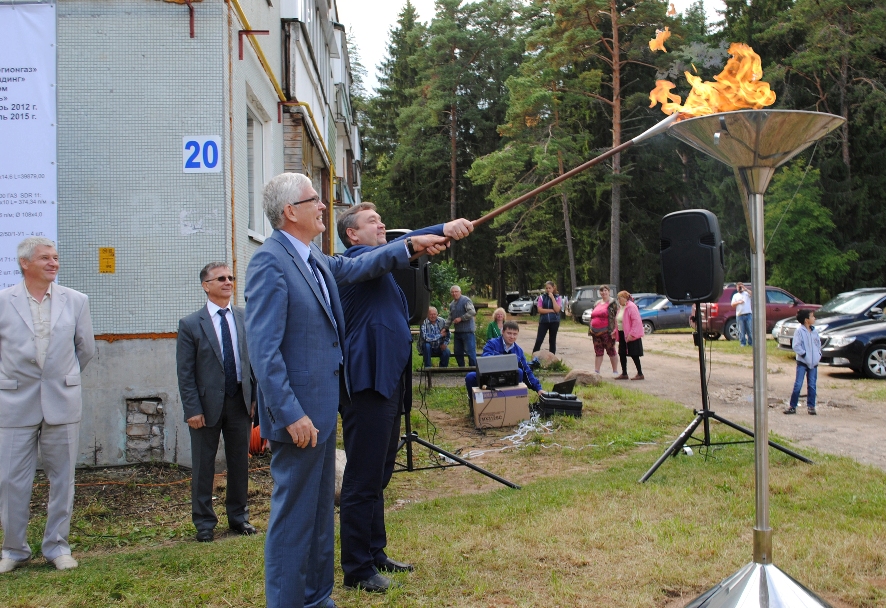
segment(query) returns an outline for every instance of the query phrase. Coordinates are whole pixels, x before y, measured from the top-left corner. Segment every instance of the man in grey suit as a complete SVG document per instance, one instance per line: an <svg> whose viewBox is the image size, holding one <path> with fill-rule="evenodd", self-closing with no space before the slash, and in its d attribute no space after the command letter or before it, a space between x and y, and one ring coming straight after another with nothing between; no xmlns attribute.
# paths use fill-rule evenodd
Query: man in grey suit
<svg viewBox="0 0 886 608"><path fill-rule="evenodd" d="M326 208L306 176L286 172L272 179L264 188L264 211L275 230L252 257L247 270L246 323L251 359L258 385L258 407L262 437L271 441L271 471L274 483L265 549L265 588L268 608L333 608L334 536L334 487L336 428L340 391L345 399L349 388L344 359L346 334L337 285L363 281L407 265L411 256L421 252L432 254L445 250L446 238L427 234L379 248L355 259L325 256L312 241L325 230L324 215Z"/></svg>
<svg viewBox="0 0 886 608"><path fill-rule="evenodd" d="M218 521L212 503L216 458L220 436L224 435L227 470L226 510L229 528L242 535L256 535L256 529L249 523L247 502L248 484L248 451L254 408L251 374L245 330L243 308L230 305L235 277L226 263L213 261L200 271L201 286L207 295L207 305L180 320L177 341L177 371L180 395L191 439L192 459L192 520L197 531L196 540L210 543L214 538L213 531Z"/></svg>
<svg viewBox="0 0 886 608"><path fill-rule="evenodd" d="M59 570L76 568L78 564L72 556L68 540L75 487L74 474L79 445L79 424L82 416L81 373L96 351L87 295L53 283L60 267L54 241L40 237L30 237L18 244L17 255L23 278L21 283L0 291L0 523L4 532L0 573L9 572L26 564L32 556L26 537L31 493L39 449L50 487L46 526L42 544L42 555Z"/></svg>

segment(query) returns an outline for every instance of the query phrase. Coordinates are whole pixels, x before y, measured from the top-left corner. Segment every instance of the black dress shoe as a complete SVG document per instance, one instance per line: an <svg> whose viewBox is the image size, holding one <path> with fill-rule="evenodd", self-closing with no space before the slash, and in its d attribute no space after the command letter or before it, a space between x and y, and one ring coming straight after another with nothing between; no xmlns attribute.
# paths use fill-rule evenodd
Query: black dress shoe
<svg viewBox="0 0 886 608"><path fill-rule="evenodd" d="M361 589L368 592L384 593L395 584L390 579L376 572L373 576L365 579L357 579L346 575L344 578L344 586L352 588Z"/></svg>
<svg viewBox="0 0 886 608"><path fill-rule="evenodd" d="M388 557L383 561L376 562L375 566L379 571L392 573L399 572L410 572L414 571L413 565L408 563L398 562Z"/></svg>
<svg viewBox="0 0 886 608"><path fill-rule="evenodd" d="M196 535L196 540L199 542L213 542L214 538L213 530L199 530Z"/></svg>
<svg viewBox="0 0 886 608"><path fill-rule="evenodd" d="M241 523L234 524L230 526L230 529L235 532L242 535L255 535L258 533L255 527L248 522L239 522Z"/></svg>

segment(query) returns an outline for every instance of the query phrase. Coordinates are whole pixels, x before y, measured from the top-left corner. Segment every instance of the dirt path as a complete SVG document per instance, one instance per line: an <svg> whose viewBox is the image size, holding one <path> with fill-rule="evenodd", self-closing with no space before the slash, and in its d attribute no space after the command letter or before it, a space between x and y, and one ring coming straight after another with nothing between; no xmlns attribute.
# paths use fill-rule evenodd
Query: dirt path
<svg viewBox="0 0 886 608"><path fill-rule="evenodd" d="M886 410L881 399L872 398L871 393L886 388L886 383L863 379L842 368L820 367L818 379L818 416L808 416L805 411L805 386L797 415L785 416L781 412L791 393L796 366L789 360L769 356L768 390L770 399L769 430L804 446L812 447L823 452L851 457L859 462L886 469ZM645 354L641 362L646 381L612 381L608 359L604 359L602 374L606 381L623 382L632 388L694 408L701 407L701 395L698 356L690 334L654 334L643 339ZM726 354L714 344L710 350L709 391L711 410L733 422L753 429L753 368L751 348L740 354ZM590 340L571 322L564 322L558 337L558 353L572 369L594 369L594 355ZM521 333L519 344L530 349L535 336L535 324L529 323ZM628 360L629 374L634 375L633 363ZM687 417L687 426L692 419L691 412Z"/></svg>

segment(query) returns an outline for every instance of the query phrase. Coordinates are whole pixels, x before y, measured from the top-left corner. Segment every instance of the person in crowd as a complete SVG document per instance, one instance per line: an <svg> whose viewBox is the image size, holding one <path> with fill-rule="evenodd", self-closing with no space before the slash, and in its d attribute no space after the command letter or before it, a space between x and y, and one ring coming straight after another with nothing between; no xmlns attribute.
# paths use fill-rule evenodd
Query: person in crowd
<svg viewBox="0 0 886 608"><path fill-rule="evenodd" d="M546 334L549 334L549 350L552 354L556 354L556 339L560 321L560 314L562 309L563 303L562 297L558 294L556 284L552 281L545 282L545 293L538 297L536 305L539 315L539 322L536 340L532 352L536 352L540 350Z"/></svg>
<svg viewBox="0 0 886 608"><path fill-rule="evenodd" d="M325 256L312 241L325 230L326 207L306 176L285 172L271 179L264 189L263 208L274 230L252 257L247 270L245 318L250 359L258 387L257 399L262 438L269 439L272 453L271 472L274 482L264 556L266 601L269 608L335 608L330 595L334 582L334 504L336 428L340 398L349 398L345 345L345 322L336 282L343 285L380 276L396 268L408 268L410 258L419 253L436 254L446 249L446 238L423 234L405 242L392 243L355 258Z"/></svg>
<svg viewBox="0 0 886 608"><path fill-rule="evenodd" d="M192 520L196 530L196 541L211 543L218 520L212 504L215 474L215 464L220 435L224 436L227 477L225 506L229 528L240 535L253 535L258 532L250 522L247 502L249 445L255 404L247 346L244 312L242 308L231 304L235 276L226 262L211 262L200 271L200 281L207 298L206 306L179 321L176 353L178 386L191 441L192 469L191 488Z"/></svg>
<svg viewBox="0 0 886 608"><path fill-rule="evenodd" d="M459 367L464 367L464 356L467 355L469 365L476 368L476 341L475 332L476 328L475 321L476 312L472 301L467 296L463 296L461 289L458 285L453 285L449 291L453 299L449 306L449 315L446 327L453 333L455 359Z"/></svg>
<svg viewBox="0 0 886 608"><path fill-rule="evenodd" d="M0 523L3 533L0 573L7 573L27 564L33 555L26 539L33 483L39 451L50 486L42 551L44 558L59 570L75 569L79 564L72 556L68 542L75 489L75 466L79 449L79 432L82 415L81 373L96 352L87 295L54 283L59 269L59 258L54 241L43 237L28 237L17 246L17 258L23 281L0 291Z"/></svg>
<svg viewBox="0 0 886 608"><path fill-rule="evenodd" d="M589 333L592 337L595 353L595 373L600 374L604 353L609 356L611 364L613 377L619 377L618 364L619 363L615 348L615 342L617 335L616 319L618 308L616 301L611 298L610 288L605 284L600 286L599 291L601 298L595 305L592 311Z"/></svg>
<svg viewBox="0 0 886 608"><path fill-rule="evenodd" d="M752 346L753 342L752 333L753 329L752 316L752 307L751 303L752 293L742 282L738 282L736 286L736 291L731 300L731 304L736 310L736 323L740 345L742 346Z"/></svg>
<svg viewBox="0 0 886 608"><path fill-rule="evenodd" d="M818 332L814 325L816 319L812 310L800 310L797 314L797 320L800 326L794 334L792 347L796 355L796 373L795 382L790 399L789 407L784 410L783 414L795 414L797 407L803 382L805 375L807 380L807 413L816 416L817 370L822 354L821 340Z"/></svg>
<svg viewBox="0 0 886 608"><path fill-rule="evenodd" d="M506 318L506 313L504 308L499 307L493 312L492 319L487 326L486 337L487 341L497 337L501 337L502 333L502 328Z"/></svg>
<svg viewBox="0 0 886 608"><path fill-rule="evenodd" d="M408 300L391 274L387 273L367 281L341 286L340 294L345 324L347 349L345 355L351 398L341 400L339 410L342 420L343 443L347 457L340 497L340 526L341 560L345 586L372 592L386 592L393 582L384 573L413 571L413 565L389 558L385 550L387 542L384 512L384 491L392 476L400 438L400 416L404 411L404 393L410 389L412 341ZM359 259L387 243L385 226L373 203L363 202L352 206L338 215L337 234L346 247L344 258ZM430 234L458 239L470 234L474 226L466 219L457 220L412 232L395 240L410 243L419 235Z"/></svg>
<svg viewBox="0 0 886 608"><path fill-rule="evenodd" d="M431 306L428 311L428 315L421 325L419 337L419 346L423 356L424 367L432 367L432 357L440 357L440 367L448 367L450 355L448 347L450 340L445 321L439 315L436 307Z"/></svg>
<svg viewBox="0 0 886 608"><path fill-rule="evenodd" d="M624 380L629 378L627 371L627 358L630 356L634 363L637 374L630 380L644 380L640 359L643 353L642 339L644 332L639 310L628 291L620 291L617 295L619 307L616 319L619 342L619 355L621 367L621 373L616 379Z"/></svg>
<svg viewBox="0 0 886 608"><path fill-rule="evenodd" d="M515 354L518 362L518 383L523 382L538 393L542 393L542 386L533 373L526 360L524 352L516 342L519 335L519 325L514 321L506 321L503 326L502 336L488 341L487 342L481 355L482 357L509 354ZM472 389L478 385L476 372L469 372L465 378L465 382L469 399L472 402Z"/></svg>

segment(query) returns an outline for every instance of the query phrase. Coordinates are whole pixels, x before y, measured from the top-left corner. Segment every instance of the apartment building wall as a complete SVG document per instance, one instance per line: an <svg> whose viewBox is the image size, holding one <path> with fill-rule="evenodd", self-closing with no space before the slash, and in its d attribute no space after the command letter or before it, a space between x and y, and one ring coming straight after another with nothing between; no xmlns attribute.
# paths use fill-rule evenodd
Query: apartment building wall
<svg viewBox="0 0 886 608"><path fill-rule="evenodd" d="M59 240L62 267L58 280L89 295L99 352L84 374L84 414L79 461L91 464L115 464L161 454L166 461L190 464L190 445L179 399L175 367L175 333L180 319L206 303L197 273L208 261L225 260L237 270L237 302L241 304L246 265L267 231L262 225L250 235L249 172L248 111L260 122L259 186L283 169L282 126L276 121L277 93L247 40L240 60L238 30L247 29L230 2L207 0L194 3L194 35L191 39L188 7L158 0L60 0L58 4ZM239 0L251 28L271 30L260 42L271 68L282 65L279 11L264 0ZM220 142L219 170L213 172L184 172L183 140L192 137L215 136ZM115 272L98 272L99 248L114 249ZM160 414L147 424L140 409L158 409L150 404L160 405Z"/></svg>

